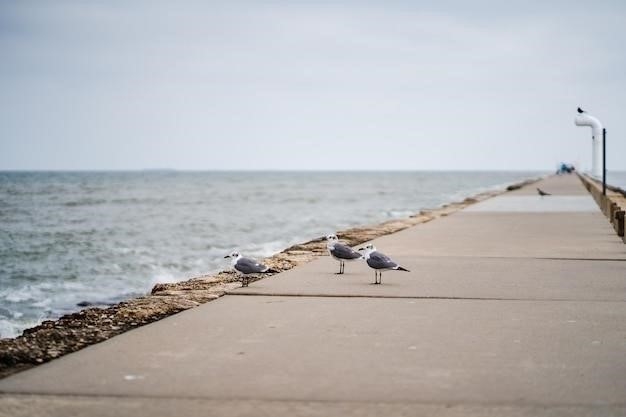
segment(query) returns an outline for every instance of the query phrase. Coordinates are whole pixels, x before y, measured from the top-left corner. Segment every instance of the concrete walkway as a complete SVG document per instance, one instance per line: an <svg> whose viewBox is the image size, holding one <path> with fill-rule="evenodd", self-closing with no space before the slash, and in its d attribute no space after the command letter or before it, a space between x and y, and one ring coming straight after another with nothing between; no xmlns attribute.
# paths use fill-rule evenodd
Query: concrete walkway
<svg viewBox="0 0 626 417"><path fill-rule="evenodd" d="M538 186L554 195L542 198L536 194L534 185L479 203L461 212L375 240L373 244L413 272L384 272L382 285L372 285L374 274L364 263L347 264L345 276L336 277L337 263L326 257L243 288L217 300L0 381L0 415L22 416L117 416L226 415L233 416L362 415L515 416L626 415L626 248L575 176L549 177Z"/></svg>

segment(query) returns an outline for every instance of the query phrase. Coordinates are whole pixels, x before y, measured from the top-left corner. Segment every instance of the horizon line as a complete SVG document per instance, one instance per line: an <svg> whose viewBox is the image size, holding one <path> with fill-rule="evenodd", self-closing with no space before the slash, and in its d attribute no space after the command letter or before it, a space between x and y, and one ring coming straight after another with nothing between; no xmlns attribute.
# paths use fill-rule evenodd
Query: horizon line
<svg viewBox="0 0 626 417"><path fill-rule="evenodd" d="M462 169L448 168L424 169L366 169L362 168L348 169L337 168L319 169L249 169L245 168L233 169L190 169L168 168L145 168L101 169L97 168L91 169L58 169L34 168L0 169L0 173L23 172L43 172L69 173L92 172L109 172L113 173L117 172L121 173L126 172L179 172L183 173L188 172L266 172L270 173L291 172L550 172L555 169L521 168L512 169L494 168L466 168ZM620 172L618 169L612 172Z"/></svg>

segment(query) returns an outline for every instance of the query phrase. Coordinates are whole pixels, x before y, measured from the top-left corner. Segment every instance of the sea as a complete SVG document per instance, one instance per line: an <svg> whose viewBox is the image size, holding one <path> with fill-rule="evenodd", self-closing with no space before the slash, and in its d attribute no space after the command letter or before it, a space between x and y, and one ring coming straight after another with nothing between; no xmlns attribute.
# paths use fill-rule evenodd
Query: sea
<svg viewBox="0 0 626 417"><path fill-rule="evenodd" d="M518 181L547 174L541 172L209 172L156 170L123 172L0 172L0 338L15 337L25 329L88 306L104 306L148 293L156 283L173 282L222 270L230 266L224 256L235 249L247 256L263 258L292 245L353 226L368 225L404 217L485 191L499 189ZM608 177L626 189L626 173Z"/></svg>

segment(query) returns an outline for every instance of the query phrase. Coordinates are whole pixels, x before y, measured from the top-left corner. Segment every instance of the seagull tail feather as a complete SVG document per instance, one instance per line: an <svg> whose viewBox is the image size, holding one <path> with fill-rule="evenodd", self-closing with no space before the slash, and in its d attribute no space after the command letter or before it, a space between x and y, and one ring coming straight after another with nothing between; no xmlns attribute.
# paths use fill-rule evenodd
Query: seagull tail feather
<svg viewBox="0 0 626 417"><path fill-rule="evenodd" d="M398 270L402 271L411 272L407 269L402 267L403 266L399 266L395 269Z"/></svg>
<svg viewBox="0 0 626 417"><path fill-rule="evenodd" d="M271 268L270 268L265 271L263 272L266 273L279 273L279 271L275 269Z"/></svg>

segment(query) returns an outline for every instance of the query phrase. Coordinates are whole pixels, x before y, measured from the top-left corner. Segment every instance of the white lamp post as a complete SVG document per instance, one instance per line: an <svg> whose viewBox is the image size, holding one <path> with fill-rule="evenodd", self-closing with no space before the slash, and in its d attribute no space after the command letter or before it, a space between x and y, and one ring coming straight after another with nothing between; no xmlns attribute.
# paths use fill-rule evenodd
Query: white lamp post
<svg viewBox="0 0 626 417"><path fill-rule="evenodd" d="M578 126L589 126L592 130L592 166L591 173L593 177L600 178L603 174L603 146L602 142L603 126L601 122L595 117L579 109L579 113L575 119L575 124Z"/></svg>

